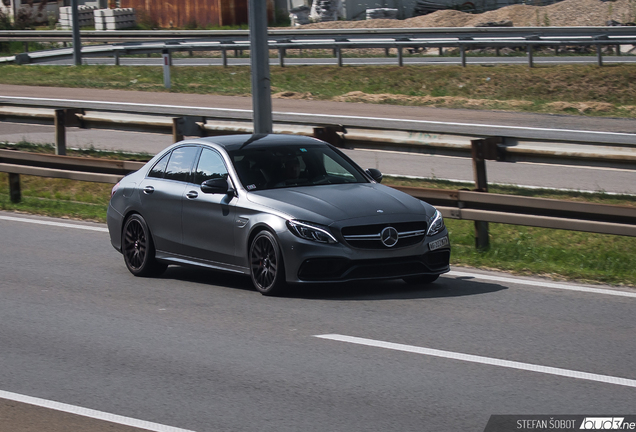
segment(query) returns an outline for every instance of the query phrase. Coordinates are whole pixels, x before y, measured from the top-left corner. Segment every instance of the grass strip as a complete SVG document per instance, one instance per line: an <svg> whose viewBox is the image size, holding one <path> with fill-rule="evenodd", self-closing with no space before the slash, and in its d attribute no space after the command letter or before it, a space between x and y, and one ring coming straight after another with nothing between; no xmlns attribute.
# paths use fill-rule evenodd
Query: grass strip
<svg viewBox="0 0 636 432"><path fill-rule="evenodd" d="M274 67L270 69L272 93L315 100L328 100L453 108L492 109L526 112L628 117L636 117L636 64L613 64L600 67L593 65L568 65L528 67L524 65L470 66L427 65L423 66L300 66ZM89 66L70 67L39 65L21 66L1 65L0 83L7 84L65 87L230 95L247 96L251 91L250 68L242 66L220 67L176 67L172 69L170 91L164 88L162 67L146 66L141 67Z"/></svg>

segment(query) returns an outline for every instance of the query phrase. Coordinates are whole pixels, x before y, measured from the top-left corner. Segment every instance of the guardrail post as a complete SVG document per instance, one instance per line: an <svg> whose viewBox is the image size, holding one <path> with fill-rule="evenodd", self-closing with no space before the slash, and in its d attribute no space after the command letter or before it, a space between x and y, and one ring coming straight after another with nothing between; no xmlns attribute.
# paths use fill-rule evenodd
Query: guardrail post
<svg viewBox="0 0 636 432"><path fill-rule="evenodd" d="M172 128L173 142L175 143L183 140L184 138L183 132L181 126L182 122L183 124L183 119L179 117L175 117L177 118L173 118L173 124Z"/></svg>
<svg viewBox="0 0 636 432"><path fill-rule="evenodd" d="M284 66L285 48L278 48L278 52L279 64L281 68L284 67Z"/></svg>
<svg viewBox="0 0 636 432"><path fill-rule="evenodd" d="M55 151L57 155L66 155L66 136L65 132L66 120L66 110L62 109L56 109L55 112L54 124L55 126Z"/></svg>
<svg viewBox="0 0 636 432"><path fill-rule="evenodd" d="M116 66L120 66L120 58L118 50L117 52L116 50L113 54L114 59L115 63Z"/></svg>
<svg viewBox="0 0 636 432"><path fill-rule="evenodd" d="M402 48L401 46L397 48L398 54L398 63L401 68L403 65L403 46Z"/></svg>
<svg viewBox="0 0 636 432"><path fill-rule="evenodd" d="M20 179L20 175L15 173L9 173L9 181L10 195L10 199L12 203L19 203L21 200L21 192Z"/></svg>
<svg viewBox="0 0 636 432"><path fill-rule="evenodd" d="M167 49L163 49L162 51L163 63L163 70L164 84L165 88L170 89L171 87L171 81L170 70L171 60L169 51Z"/></svg>
<svg viewBox="0 0 636 432"><path fill-rule="evenodd" d="M487 144L485 139L471 140L472 157L475 186L475 191L482 192L487 192L488 190L487 178L485 161L486 159Z"/></svg>
<svg viewBox="0 0 636 432"><path fill-rule="evenodd" d="M339 68L343 66L342 51L340 47L339 46L335 48L335 50L338 64Z"/></svg>
<svg viewBox="0 0 636 432"><path fill-rule="evenodd" d="M529 42L527 46L528 62L530 68L534 68L534 46L533 44ZM540 41L541 37L537 34L529 36L528 35L525 39L528 41Z"/></svg>
<svg viewBox="0 0 636 432"><path fill-rule="evenodd" d="M313 127L314 137L331 144L337 147L344 147L344 138L338 133L346 133L346 129L341 125L335 126Z"/></svg>
<svg viewBox="0 0 636 432"><path fill-rule="evenodd" d="M221 50L222 58L223 67L227 67L228 65L227 49L223 49Z"/></svg>
<svg viewBox="0 0 636 432"><path fill-rule="evenodd" d="M178 142L182 140L187 136L197 136L201 137L206 136L205 124L206 120L204 117L198 116L184 116L182 117L173 117L172 122L172 133L174 142Z"/></svg>
<svg viewBox="0 0 636 432"><path fill-rule="evenodd" d="M600 44L596 44L595 47L596 47L597 57L598 66L601 67L603 66L602 45ZM609 38L607 35L603 34L597 36L593 38L596 40L608 40Z"/></svg>
<svg viewBox="0 0 636 432"><path fill-rule="evenodd" d="M460 47L461 63L462 67L466 67L466 49L464 45L460 45Z"/></svg>
<svg viewBox="0 0 636 432"><path fill-rule="evenodd" d="M475 191L480 192L488 192L488 187L485 160L496 160L499 158L498 153L498 145L502 140L496 137L492 138L471 140L471 144L475 187ZM478 250L483 250L489 248L489 227L488 222L482 221L474 221L475 231L475 245Z"/></svg>

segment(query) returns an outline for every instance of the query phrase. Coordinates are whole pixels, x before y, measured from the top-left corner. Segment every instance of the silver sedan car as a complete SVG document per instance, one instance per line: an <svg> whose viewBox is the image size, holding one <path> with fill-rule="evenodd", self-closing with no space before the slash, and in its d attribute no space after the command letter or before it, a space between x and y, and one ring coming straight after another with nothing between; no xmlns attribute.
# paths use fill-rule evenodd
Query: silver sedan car
<svg viewBox="0 0 636 432"><path fill-rule="evenodd" d="M334 146L313 138L272 134L268 135L231 135L187 140L174 144L158 154L141 169L125 177L113 189L107 215L112 246L123 254L126 266L135 276L158 276L170 265L194 265L249 275L256 289L264 295L277 295L293 284L342 282L356 280L402 279L409 283L430 283L449 270L450 244L442 216L434 207L409 195L380 184L382 174L376 169L363 170Z"/></svg>

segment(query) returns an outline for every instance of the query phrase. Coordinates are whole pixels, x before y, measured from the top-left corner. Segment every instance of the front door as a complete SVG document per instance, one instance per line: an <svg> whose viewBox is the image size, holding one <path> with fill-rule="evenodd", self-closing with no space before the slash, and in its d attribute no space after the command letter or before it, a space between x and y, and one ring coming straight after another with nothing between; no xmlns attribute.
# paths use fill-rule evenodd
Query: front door
<svg viewBox="0 0 636 432"><path fill-rule="evenodd" d="M236 199L233 194L218 194L202 193L201 184L207 180L217 178L224 178L230 181L227 169L221 155L213 149L203 148L191 181L184 190L182 219L183 241L188 255L211 265L218 263L235 265L240 262L235 255L234 228L235 207Z"/></svg>

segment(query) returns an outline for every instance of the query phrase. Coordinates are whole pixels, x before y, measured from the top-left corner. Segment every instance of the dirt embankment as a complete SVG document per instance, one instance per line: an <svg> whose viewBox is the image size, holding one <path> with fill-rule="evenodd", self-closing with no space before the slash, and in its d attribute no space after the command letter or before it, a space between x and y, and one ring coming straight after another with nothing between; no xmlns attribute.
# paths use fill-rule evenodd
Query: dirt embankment
<svg viewBox="0 0 636 432"><path fill-rule="evenodd" d="M445 10L422 16L401 20L389 20L385 19L375 20L327 22L304 25L300 28L405 28L438 27L469 27L488 22L512 21L514 27L569 26L605 26L609 20L613 20L621 23L634 22L636 18L636 0L616 0L612 1L590 0L565 0L546 6L514 5L479 14L473 14L452 10Z"/></svg>
<svg viewBox="0 0 636 432"><path fill-rule="evenodd" d="M446 10L403 20L387 20L342 21L308 24L299 29L324 28L415 28L438 27L472 27L494 22L511 21L514 27L607 26L609 21L628 23L636 21L636 0L564 0L557 3L545 6L514 5L479 14L473 14L452 10ZM522 100L477 99L453 96L411 96L396 94L370 94L359 91L353 91L333 98L333 100L347 102L421 105L460 108L512 110L532 110L533 102ZM620 106L604 102L588 101L590 102L553 102L545 104L543 110L547 112L591 114L614 113L619 109L629 116L636 116L636 105ZM279 92L272 95L276 98L313 99L312 93L288 92Z"/></svg>

